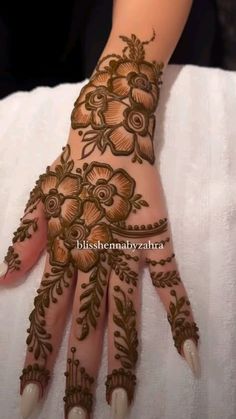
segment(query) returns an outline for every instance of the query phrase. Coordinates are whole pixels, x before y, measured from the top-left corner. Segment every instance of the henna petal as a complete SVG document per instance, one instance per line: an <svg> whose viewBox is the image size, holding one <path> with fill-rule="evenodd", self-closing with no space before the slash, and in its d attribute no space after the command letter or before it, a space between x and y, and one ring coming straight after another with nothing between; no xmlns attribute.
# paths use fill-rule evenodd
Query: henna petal
<svg viewBox="0 0 236 419"><path fill-rule="evenodd" d="M113 93L118 94L116 95L125 96L129 94L130 88L128 81L125 77L116 77L111 81L112 89Z"/></svg>
<svg viewBox="0 0 236 419"><path fill-rule="evenodd" d="M67 263L69 259L69 252L67 248L65 247L64 242L61 238L60 240L57 236L54 241L52 247L51 252L52 250L52 255L51 253L53 263L57 262L58 263L63 265Z"/></svg>
<svg viewBox="0 0 236 419"><path fill-rule="evenodd" d="M57 183L57 176L55 174L51 174L49 175L45 175L42 179L40 185L42 191L46 196L50 190L55 188Z"/></svg>
<svg viewBox="0 0 236 419"><path fill-rule="evenodd" d="M110 132L109 138L111 143L110 145L113 150L114 154L116 152L122 152L125 154L129 154L133 151L134 147L134 143L133 134L128 132L123 126L118 126L120 127L116 128Z"/></svg>
<svg viewBox="0 0 236 419"><path fill-rule="evenodd" d="M93 225L99 221L102 218L103 214L100 208L98 208L98 206L95 201L86 200L83 205L83 213L81 217L83 219L84 219L86 225L88 226Z"/></svg>
<svg viewBox="0 0 236 419"><path fill-rule="evenodd" d="M127 107L127 105L117 100L111 100L113 101L108 101L107 105L107 109L104 111L103 116L104 114L105 123L109 126L117 125L118 124L122 122L124 118L123 113L124 111Z"/></svg>
<svg viewBox="0 0 236 419"><path fill-rule="evenodd" d="M135 62L131 61L124 61L119 65L118 66L116 71L117 75L126 76L131 72L139 72L138 67L138 66Z"/></svg>
<svg viewBox="0 0 236 419"><path fill-rule="evenodd" d="M82 103L82 102L86 100L85 99L86 94L94 90L94 87L91 84L85 85L81 90L78 98L75 103L75 106L77 106Z"/></svg>
<svg viewBox="0 0 236 419"><path fill-rule="evenodd" d="M92 163L89 167L89 169L86 174L86 178L91 184L96 185L96 184L99 179L102 179L109 180L113 172L111 167L109 165L105 165L107 166L97 163Z"/></svg>
<svg viewBox="0 0 236 419"><path fill-rule="evenodd" d="M117 170L113 175L110 180L110 184L111 182L116 188L118 194L124 197L130 198L133 194L135 185L134 186L134 181L128 174L121 171L122 170Z"/></svg>
<svg viewBox="0 0 236 419"><path fill-rule="evenodd" d="M78 194L80 189L80 182L78 177L74 176L66 176L60 183L58 186L58 193L60 193L66 196L76 194Z"/></svg>
<svg viewBox="0 0 236 419"><path fill-rule="evenodd" d="M88 125L90 121L90 111L86 109L85 104L83 101L82 103L81 103L73 109L71 116L72 126L72 128L76 128L78 123L78 126L84 127L88 126Z"/></svg>
<svg viewBox="0 0 236 419"><path fill-rule="evenodd" d="M49 219L48 223L49 237L55 237L60 232L62 228L60 220L56 217L53 217Z"/></svg>
<svg viewBox="0 0 236 419"><path fill-rule="evenodd" d="M153 163L155 158L154 155L153 143L151 138L149 134L145 136L137 135L137 146L139 153L140 156L147 160L151 163Z"/></svg>
<svg viewBox="0 0 236 419"><path fill-rule="evenodd" d="M102 223L97 225L92 228L90 233L87 238L88 242L96 243L99 241L103 243L109 242L111 239L111 235L110 230L108 225L104 223Z"/></svg>
<svg viewBox="0 0 236 419"><path fill-rule="evenodd" d="M104 123L103 119L103 115L102 114L101 109L97 109L92 111L92 119L91 124L93 127L94 128L100 127Z"/></svg>
<svg viewBox="0 0 236 419"><path fill-rule="evenodd" d="M71 198L67 198L64 202L61 207L61 215L66 222L70 223L74 218L78 216L78 214L80 207L79 201L76 199Z"/></svg>
<svg viewBox="0 0 236 419"><path fill-rule="evenodd" d="M144 62L140 64L139 69L140 67L140 72L146 75L151 82L155 83L157 82L156 75L153 69L153 66L147 63Z"/></svg>
<svg viewBox="0 0 236 419"><path fill-rule="evenodd" d="M132 96L134 100L138 103L142 104L146 109L153 110L154 108L154 99L151 93L150 93L138 88L133 88L132 91Z"/></svg>
<svg viewBox="0 0 236 419"><path fill-rule="evenodd" d="M83 249L77 250L79 249L73 249L71 252L72 257L78 268L84 272L87 272L97 263L98 259L98 252L92 249Z"/></svg>
<svg viewBox="0 0 236 419"><path fill-rule="evenodd" d="M110 74L108 72L104 71L105 72L102 72L95 74L93 78L91 79L91 83L95 86L107 86L108 79L110 78Z"/></svg>
<svg viewBox="0 0 236 419"><path fill-rule="evenodd" d="M152 115L149 119L148 126L148 131L151 137L152 140L153 138L155 126L155 116Z"/></svg>
<svg viewBox="0 0 236 419"><path fill-rule="evenodd" d="M115 222L123 220L127 217L129 213L131 208L131 204L126 200L118 195L114 195L113 198L113 203L110 207L106 207L106 215L108 219L112 222Z"/></svg>

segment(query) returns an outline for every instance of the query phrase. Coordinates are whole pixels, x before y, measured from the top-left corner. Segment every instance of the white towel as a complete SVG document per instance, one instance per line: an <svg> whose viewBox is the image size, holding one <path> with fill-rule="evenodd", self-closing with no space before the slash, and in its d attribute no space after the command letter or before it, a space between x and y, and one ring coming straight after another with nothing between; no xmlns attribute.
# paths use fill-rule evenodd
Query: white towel
<svg viewBox="0 0 236 419"><path fill-rule="evenodd" d="M201 379L195 379L185 360L179 355L175 348L164 308L157 296L146 270L143 277L141 338L139 362L137 368L137 384L134 402L128 419L232 419L236 417L236 255L235 251L236 235L236 122L236 72L193 66L168 65L164 75L161 97L157 111L156 143L161 174L166 197L176 254L182 278L187 290L200 334L199 348L202 368ZM19 92L11 95L0 102L0 177L1 181L0 234L1 239L0 258L4 257L23 211L28 195L38 176L60 152L67 139L72 106L81 88L88 80L81 83L60 85L54 88L41 87L29 92ZM45 253L28 276L13 286L0 288L0 419L20 419L19 400L19 376L23 367L26 345L28 317L33 307L33 298L40 283L45 257ZM33 418L44 419L63 419L64 373L66 366L66 356L69 321L55 366L53 377L47 398L43 400ZM107 371L107 344L105 335L103 355L97 385L94 419L108 419L110 410L105 400L105 382Z"/></svg>

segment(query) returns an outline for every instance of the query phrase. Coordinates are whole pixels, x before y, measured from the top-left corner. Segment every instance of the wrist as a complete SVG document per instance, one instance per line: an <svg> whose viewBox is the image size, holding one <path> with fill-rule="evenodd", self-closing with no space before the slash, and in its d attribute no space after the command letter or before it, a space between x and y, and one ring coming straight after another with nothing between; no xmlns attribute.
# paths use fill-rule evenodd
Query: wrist
<svg viewBox="0 0 236 419"><path fill-rule="evenodd" d="M122 52L105 55L101 57L92 76L87 84L82 89L73 109L71 117L71 124L73 129L77 131L84 145L82 152L82 158L88 157L97 148L102 154L109 148L114 156L125 156L132 155L132 162L142 163L145 159L153 165L154 157L153 141L155 126L155 111L158 104L162 72L164 64L145 60L145 45L155 39L155 32L152 37L149 41L141 41L134 34L129 38L125 36L120 37L123 43Z"/></svg>

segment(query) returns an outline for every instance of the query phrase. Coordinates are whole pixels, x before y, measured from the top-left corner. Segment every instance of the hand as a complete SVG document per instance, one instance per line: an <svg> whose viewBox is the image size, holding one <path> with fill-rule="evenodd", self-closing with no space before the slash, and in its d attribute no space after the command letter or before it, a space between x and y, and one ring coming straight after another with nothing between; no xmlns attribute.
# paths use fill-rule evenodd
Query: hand
<svg viewBox="0 0 236 419"><path fill-rule="evenodd" d="M132 402L136 383L135 368L138 357L140 302L140 272L145 263L149 268L152 282L164 306L176 349L187 361L195 374L199 374L199 363L197 349L199 335L189 301L177 267L160 178L154 165L153 138L155 123L154 111L158 103L161 67L144 60L144 43L139 43L138 51L132 50L132 42L137 45L138 39L129 40L124 37L134 55L132 61L128 56L105 57L97 67L95 74L82 90L72 113L72 127L67 144L60 155L39 178L28 200L20 226L14 234L13 242L2 266L2 284L18 279L32 267L43 249L47 246L47 255L43 277L34 302L34 308L30 315L27 342L28 348L21 377L22 415L27 418L38 399L43 397L53 368L69 309L72 303L72 321L67 356L65 403L65 417L69 419L79 417L89 418L92 412L93 398L101 354L105 319L108 310L108 373L106 383L106 400L112 406L113 418L124 418L128 405ZM80 244L98 245L98 240L105 248L78 248ZM133 249L124 249L124 243L128 239ZM148 248L149 240L156 244L156 249ZM133 247L142 242L143 248Z"/></svg>

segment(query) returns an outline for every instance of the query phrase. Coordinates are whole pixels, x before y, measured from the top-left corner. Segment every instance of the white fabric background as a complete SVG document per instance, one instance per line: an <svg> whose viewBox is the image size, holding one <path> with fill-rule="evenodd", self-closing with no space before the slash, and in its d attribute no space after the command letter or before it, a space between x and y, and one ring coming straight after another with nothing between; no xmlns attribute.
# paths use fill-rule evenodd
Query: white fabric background
<svg viewBox="0 0 236 419"><path fill-rule="evenodd" d="M128 419L232 419L236 417L236 254L235 250L236 228L236 72L193 66L168 65L164 75L161 98L157 111L156 143L161 173L168 207L176 253L183 282L187 289L196 321L200 330L200 353L202 370L201 379L194 379L191 370L175 349L165 311L145 271L143 278L143 292L140 354L137 370L138 383L134 402ZM60 85L54 88L40 87L28 93L19 92L11 95L0 102L0 200L0 258L4 258L13 233L17 227L30 191L38 177L60 152L67 139L72 105L85 81L81 83ZM0 419L19 419L19 378L25 357L28 317L33 307L33 298L40 283L45 257L45 253L28 276L13 286L0 286ZM41 403L33 419L63 419L64 376L69 323L67 325L48 395ZM110 409L105 400L105 382L107 371L107 344L105 335L103 357L98 379L94 419L108 419Z"/></svg>

